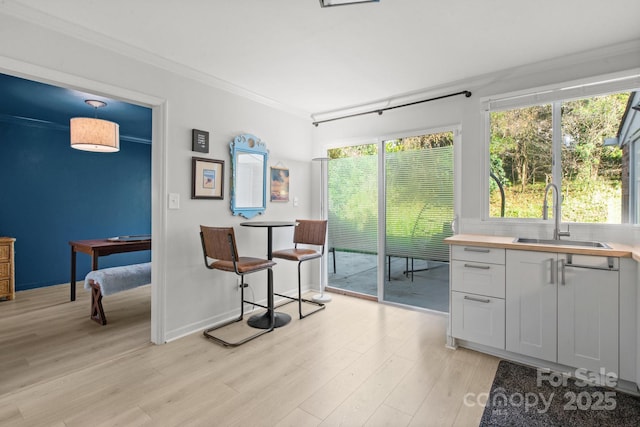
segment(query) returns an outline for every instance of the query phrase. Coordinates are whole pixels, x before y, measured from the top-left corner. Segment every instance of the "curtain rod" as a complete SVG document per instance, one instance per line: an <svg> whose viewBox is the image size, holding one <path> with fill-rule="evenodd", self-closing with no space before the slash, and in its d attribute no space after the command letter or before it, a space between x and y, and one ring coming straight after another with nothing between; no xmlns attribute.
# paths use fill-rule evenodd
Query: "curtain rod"
<svg viewBox="0 0 640 427"><path fill-rule="evenodd" d="M473 94L469 91L464 91L458 92L418 101L413 102L369 111L342 116L337 117L329 119L311 122L316 128L319 124L353 117L376 113L380 116L385 111L394 109L404 107L410 106L418 104L442 99L446 98L460 95L464 95L468 98Z"/></svg>

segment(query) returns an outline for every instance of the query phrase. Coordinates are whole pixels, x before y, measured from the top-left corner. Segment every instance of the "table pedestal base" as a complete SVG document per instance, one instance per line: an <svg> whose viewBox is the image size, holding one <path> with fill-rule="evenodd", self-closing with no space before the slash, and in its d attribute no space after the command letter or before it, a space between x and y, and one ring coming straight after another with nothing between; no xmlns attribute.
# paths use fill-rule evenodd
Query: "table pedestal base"
<svg viewBox="0 0 640 427"><path fill-rule="evenodd" d="M256 328L263 329L268 329L271 320L270 317L270 312L265 313L260 315L260 314L255 315L249 318L247 322L249 326ZM291 320L291 316L285 313L281 313L275 312L275 328L287 325Z"/></svg>

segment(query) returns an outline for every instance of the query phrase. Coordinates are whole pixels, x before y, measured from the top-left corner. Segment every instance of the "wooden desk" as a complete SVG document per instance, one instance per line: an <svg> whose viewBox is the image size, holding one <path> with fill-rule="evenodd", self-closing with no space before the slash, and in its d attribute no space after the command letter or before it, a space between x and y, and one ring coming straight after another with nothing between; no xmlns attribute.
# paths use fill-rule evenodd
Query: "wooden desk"
<svg viewBox="0 0 640 427"><path fill-rule="evenodd" d="M151 237L150 239L131 241L114 241L106 239L99 239L75 241L70 241L69 244L71 247L71 267L70 290L70 301L75 301L76 297L76 253L81 252L91 256L91 270L98 270L98 257L114 254L147 250L151 250Z"/></svg>

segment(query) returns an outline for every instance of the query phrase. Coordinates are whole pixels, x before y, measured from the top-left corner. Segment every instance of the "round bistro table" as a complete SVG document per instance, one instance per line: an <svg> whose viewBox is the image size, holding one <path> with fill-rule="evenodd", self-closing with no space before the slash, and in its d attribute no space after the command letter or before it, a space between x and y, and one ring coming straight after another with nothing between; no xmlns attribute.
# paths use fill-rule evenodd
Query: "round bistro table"
<svg viewBox="0 0 640 427"><path fill-rule="evenodd" d="M268 329L271 322L271 315L274 305L274 297L272 271L268 269L268 294L267 311L263 314L258 314L250 317L247 323L254 328ZM292 227L298 224L294 221L253 221L249 222L242 222L240 226L262 228L267 228L268 237L267 242L267 258L272 261L272 242L273 228L288 227ZM276 329L287 324L291 321L291 316L285 313L274 312Z"/></svg>

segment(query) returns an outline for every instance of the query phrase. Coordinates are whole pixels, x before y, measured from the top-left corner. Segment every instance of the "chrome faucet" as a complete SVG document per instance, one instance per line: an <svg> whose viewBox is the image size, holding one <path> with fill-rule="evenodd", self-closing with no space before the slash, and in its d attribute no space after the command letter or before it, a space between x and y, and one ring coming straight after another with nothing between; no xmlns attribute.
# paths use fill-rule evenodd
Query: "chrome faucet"
<svg viewBox="0 0 640 427"><path fill-rule="evenodd" d="M557 186L553 183L549 183L545 189L543 205L543 219L546 220L548 219L548 192L551 187L554 191L554 201L553 205L554 211L554 223L555 221L553 240L559 240L561 236L570 236L569 228L567 231L560 231L560 221L561 211L560 207L561 205L559 191Z"/></svg>

